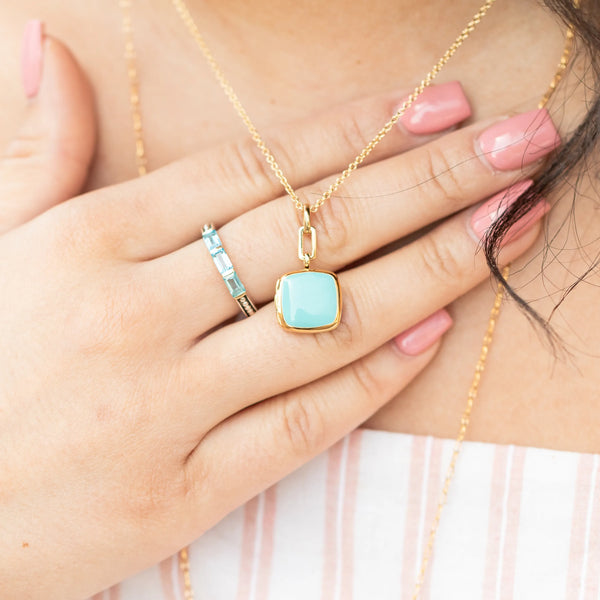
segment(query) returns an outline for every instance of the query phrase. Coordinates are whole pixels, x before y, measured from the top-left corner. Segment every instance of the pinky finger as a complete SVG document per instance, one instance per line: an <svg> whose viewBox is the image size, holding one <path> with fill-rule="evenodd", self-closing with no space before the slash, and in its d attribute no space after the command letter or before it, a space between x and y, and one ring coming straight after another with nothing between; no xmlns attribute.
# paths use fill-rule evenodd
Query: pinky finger
<svg viewBox="0 0 600 600"><path fill-rule="evenodd" d="M254 405L234 415L208 433L187 460L188 489L202 489L202 498L191 494L191 501L222 505L223 515L276 482L326 449L357 427L400 392L426 367L437 351L440 337L452 326L451 316L444 310L440 310L367 356L317 381Z"/></svg>

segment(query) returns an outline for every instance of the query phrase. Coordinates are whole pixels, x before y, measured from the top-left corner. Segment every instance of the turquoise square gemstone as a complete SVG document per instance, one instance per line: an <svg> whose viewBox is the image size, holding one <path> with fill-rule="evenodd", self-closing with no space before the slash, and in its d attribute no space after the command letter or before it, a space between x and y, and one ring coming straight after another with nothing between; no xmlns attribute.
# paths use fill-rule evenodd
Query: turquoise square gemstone
<svg viewBox="0 0 600 600"><path fill-rule="evenodd" d="M336 326L339 320L340 310L340 298L339 285L336 277L332 273L316 271L302 271L285 275L279 280L276 302L280 317L288 327L295 329L304 329L309 330Z"/></svg>

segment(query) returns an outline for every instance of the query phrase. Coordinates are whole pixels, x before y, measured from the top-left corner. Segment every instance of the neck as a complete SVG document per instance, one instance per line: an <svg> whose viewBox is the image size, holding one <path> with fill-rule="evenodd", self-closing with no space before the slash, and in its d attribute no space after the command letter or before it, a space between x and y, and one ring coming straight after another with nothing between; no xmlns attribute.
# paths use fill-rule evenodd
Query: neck
<svg viewBox="0 0 600 600"><path fill-rule="evenodd" d="M241 97L249 101L254 98L269 110L270 119L276 118L275 104L280 106L288 120L352 98L393 90L410 91L430 69L479 8L483 0L461 0L451 3L441 0L370 0L368 7L365 0L330 0L326 3L316 0L268 2L264 0L187 0L190 9L209 46ZM537 0L498 0L482 23L443 71L438 81L457 79L467 86L479 117L532 107L546 87L554 72L564 41L563 30ZM153 19L171 23L172 53L183 51L192 66L201 59L167 0L153 0ZM537 65L521 78L522 64Z"/></svg>
<svg viewBox="0 0 600 600"><path fill-rule="evenodd" d="M372 90L403 86L409 88L421 79L481 6L484 0L358 0L351 2L347 0L303 0L282 0L278 2L263 0L186 0L210 46L230 73L237 70L241 75L235 80L241 85L245 77L262 77L261 85L271 86L269 79L294 91L297 86L321 91L327 86L343 86L351 95L368 81ZM546 11L541 8L537 0L498 0L460 52L460 71L453 74L456 59L444 70L443 79L459 76L473 68L491 76L494 88L498 83L492 72L502 67L504 54L495 50L515 49L515 66L519 64L519 55L529 57L544 70L546 64L534 54L548 40L548 56L560 56L562 34ZM551 59L546 69L549 74L556 64ZM492 71L487 68L491 64L496 65ZM303 79L302 72L311 76ZM166 2L162 9L170 8Z"/></svg>
<svg viewBox="0 0 600 600"><path fill-rule="evenodd" d="M435 38L442 36L447 32L451 38L462 29L470 17L479 7L484 0L459 0L453 3L442 0L361 0L350 2L346 0L302 0L283 0L276 2L265 0L190 0L189 4L195 14L209 13L240 31L252 31L261 30L269 33L274 41L282 39L288 44L293 41L303 47L314 45L321 47L333 41L351 46L362 40L392 37L410 40L416 37L422 39L424 31L435 31ZM502 4L512 3L512 0L499 0L495 12Z"/></svg>
<svg viewBox="0 0 600 600"><path fill-rule="evenodd" d="M461 0L457 3L431 0L375 0L352 2L345 0L304 0L300 2L292 0L283 0L276 2L261 0L248 2L247 0L204 0L191 3L191 6L205 6L215 13L234 18L238 21L251 25L258 25L288 34L308 26L315 32L321 30L329 30L332 26L353 24L363 25L393 21L398 24L412 15L418 15L420 20L425 14L432 16L436 13L444 13L448 16L461 12L457 5L464 4L468 13L470 6L476 7L472 0Z"/></svg>

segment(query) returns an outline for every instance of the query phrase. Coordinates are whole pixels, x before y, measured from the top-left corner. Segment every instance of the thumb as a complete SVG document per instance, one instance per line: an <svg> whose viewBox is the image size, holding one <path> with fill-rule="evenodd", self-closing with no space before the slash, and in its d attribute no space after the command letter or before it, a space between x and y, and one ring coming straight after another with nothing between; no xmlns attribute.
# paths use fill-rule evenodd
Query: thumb
<svg viewBox="0 0 600 600"><path fill-rule="evenodd" d="M0 162L0 234L33 218L52 206L78 194L84 186L96 143L96 117L91 89L81 69L68 49L56 39L44 35L43 24L39 21L30 21L25 28L22 59L22 75L25 93L29 100L24 121L16 137L9 145Z"/></svg>

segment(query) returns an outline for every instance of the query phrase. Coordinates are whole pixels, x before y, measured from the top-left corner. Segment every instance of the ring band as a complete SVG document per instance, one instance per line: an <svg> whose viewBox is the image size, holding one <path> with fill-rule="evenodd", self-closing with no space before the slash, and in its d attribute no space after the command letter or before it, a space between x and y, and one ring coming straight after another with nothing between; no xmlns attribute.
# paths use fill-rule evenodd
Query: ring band
<svg viewBox="0 0 600 600"><path fill-rule="evenodd" d="M217 268L223 279L231 295L237 302L242 312L248 317L257 312L255 305L248 296L245 288L234 269L231 261L224 249L221 241L213 224L208 224L203 226L202 235L203 239Z"/></svg>

